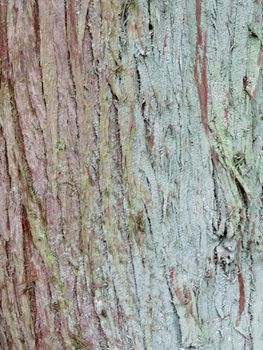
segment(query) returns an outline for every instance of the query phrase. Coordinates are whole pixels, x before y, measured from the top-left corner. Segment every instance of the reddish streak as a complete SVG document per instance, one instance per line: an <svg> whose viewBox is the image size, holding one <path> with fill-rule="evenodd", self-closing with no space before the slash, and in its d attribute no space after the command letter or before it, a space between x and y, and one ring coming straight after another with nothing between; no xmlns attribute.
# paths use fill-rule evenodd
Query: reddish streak
<svg viewBox="0 0 263 350"><path fill-rule="evenodd" d="M196 0L196 12L197 28L197 39L196 43L197 47L201 45L202 44L202 40L201 23L201 0Z"/></svg>
<svg viewBox="0 0 263 350"><path fill-rule="evenodd" d="M204 41L201 29L201 0L196 0L196 14L197 28L196 51L196 61L194 69L194 77L197 87L198 94L200 103L201 115L201 121L206 133L208 133L208 96L207 75L207 71L206 67L207 63L206 56L207 32L206 32ZM201 69L201 80L199 77L199 72ZM200 53L202 50L202 59Z"/></svg>
<svg viewBox="0 0 263 350"><path fill-rule="evenodd" d="M165 55L165 50L167 46L168 35L167 31L164 36L163 52L163 58Z"/></svg>
<svg viewBox="0 0 263 350"><path fill-rule="evenodd" d="M76 11L75 6L73 1L72 1L68 3L67 15L66 13L66 15L68 19L68 26L67 30L68 40L71 48L71 52L70 52L72 60L76 60L75 61L78 67L81 67L81 56L79 55L78 48L78 44L77 29L76 31L77 26Z"/></svg>
<svg viewBox="0 0 263 350"><path fill-rule="evenodd" d="M242 275L239 269L238 274L239 292L239 312L238 323L240 320L240 318L244 310L245 300L244 284L244 280Z"/></svg>
<svg viewBox="0 0 263 350"><path fill-rule="evenodd" d="M170 276L169 274L170 279L170 283L172 287L173 286L175 278L175 269L173 266L170 270Z"/></svg>

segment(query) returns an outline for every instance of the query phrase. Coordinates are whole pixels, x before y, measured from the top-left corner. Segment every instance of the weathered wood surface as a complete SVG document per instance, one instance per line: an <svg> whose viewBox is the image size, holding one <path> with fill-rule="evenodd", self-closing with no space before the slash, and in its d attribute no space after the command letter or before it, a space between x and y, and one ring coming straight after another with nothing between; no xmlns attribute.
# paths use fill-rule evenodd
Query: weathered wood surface
<svg viewBox="0 0 263 350"><path fill-rule="evenodd" d="M240 0L153 0L27 0L0 0L0 47L1 69L0 104L0 346L2 350L105 349L146 349L161 350L192 349L263 350L263 259L262 194L263 172L262 158L263 140L262 49L262 0Z"/></svg>

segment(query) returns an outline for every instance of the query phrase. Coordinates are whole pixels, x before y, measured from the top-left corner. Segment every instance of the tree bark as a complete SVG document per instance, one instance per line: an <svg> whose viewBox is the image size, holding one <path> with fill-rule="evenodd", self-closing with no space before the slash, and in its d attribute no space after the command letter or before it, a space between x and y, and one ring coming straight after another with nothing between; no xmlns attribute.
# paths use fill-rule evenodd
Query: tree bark
<svg viewBox="0 0 263 350"><path fill-rule="evenodd" d="M263 313L263 217L262 207L263 161L263 100L262 77L263 3L259 0L160 0L26 0L0 0L0 236L0 345L3 350L104 349L168 350L185 349L263 349L262 317Z"/></svg>

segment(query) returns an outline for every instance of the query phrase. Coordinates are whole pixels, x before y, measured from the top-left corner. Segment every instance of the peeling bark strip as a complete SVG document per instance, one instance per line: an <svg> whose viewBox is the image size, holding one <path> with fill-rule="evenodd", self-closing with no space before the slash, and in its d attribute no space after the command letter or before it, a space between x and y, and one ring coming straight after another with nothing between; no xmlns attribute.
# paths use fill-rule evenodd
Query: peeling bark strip
<svg viewBox="0 0 263 350"><path fill-rule="evenodd" d="M37 274L36 269L33 262L33 244L30 225L27 217L26 208L22 205L21 212L22 223L23 237L23 248L24 262L25 280L22 284L23 287L22 294L28 293L29 297L30 309L33 321L34 334L35 344L35 350L41 350L43 347L43 337L40 320L38 315L36 295L35 287L35 283L37 279Z"/></svg>
<svg viewBox="0 0 263 350"><path fill-rule="evenodd" d="M242 313L244 312L245 304L245 295L244 284L244 280L242 274L240 270L238 270L238 275L237 273L239 288L239 305L238 316L237 325L239 325Z"/></svg>
<svg viewBox="0 0 263 350"><path fill-rule="evenodd" d="M237 256L236 258L238 266L237 277L238 286L239 292L239 300L238 304L239 306L238 310L238 314L236 322L236 325L239 326L241 319L241 317L244 311L245 307L246 300L245 299L245 290L244 279L240 269L240 259L241 245L241 241L242 240L238 239L237 244Z"/></svg>
<svg viewBox="0 0 263 350"><path fill-rule="evenodd" d="M207 60L206 56L207 34L207 29L204 38L201 29L201 0L196 0L196 14L197 32L197 36L195 50L196 53L194 71L194 76L197 88L199 98L201 114L201 122L206 133L208 133L208 97L207 74Z"/></svg>
<svg viewBox="0 0 263 350"><path fill-rule="evenodd" d="M1 0L0 3L0 85L1 87L2 80L8 78L9 68L8 52L7 31L7 3L5 0Z"/></svg>
<svg viewBox="0 0 263 350"><path fill-rule="evenodd" d="M262 58L263 9L261 1L245 0L222 1L142 0L30 0L26 1L0 0L0 348L4 350L176 350L180 349L263 350L262 305L263 274L262 269L262 183L262 115L263 111ZM196 22L196 35L192 29L192 22Z"/></svg>

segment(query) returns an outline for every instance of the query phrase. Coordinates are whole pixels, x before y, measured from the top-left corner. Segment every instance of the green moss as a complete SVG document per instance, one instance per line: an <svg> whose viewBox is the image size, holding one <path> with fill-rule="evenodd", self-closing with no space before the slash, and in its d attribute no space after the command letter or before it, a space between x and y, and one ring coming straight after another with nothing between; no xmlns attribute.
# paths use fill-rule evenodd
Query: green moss
<svg viewBox="0 0 263 350"><path fill-rule="evenodd" d="M59 151L65 150L66 146L63 140L59 140L56 144L56 150Z"/></svg>
<svg viewBox="0 0 263 350"><path fill-rule="evenodd" d="M130 7L131 11L135 11L137 7L137 1L135 0L131 0L130 3Z"/></svg>

